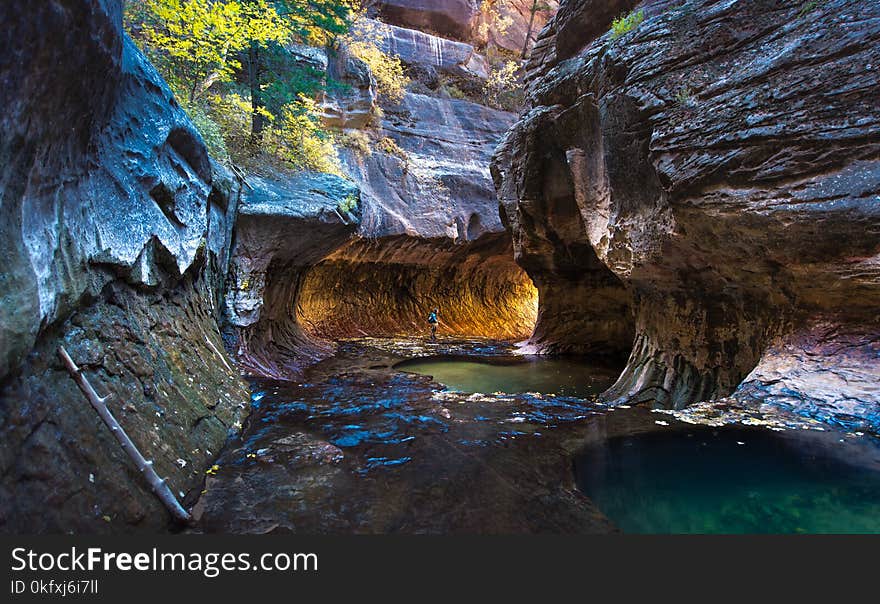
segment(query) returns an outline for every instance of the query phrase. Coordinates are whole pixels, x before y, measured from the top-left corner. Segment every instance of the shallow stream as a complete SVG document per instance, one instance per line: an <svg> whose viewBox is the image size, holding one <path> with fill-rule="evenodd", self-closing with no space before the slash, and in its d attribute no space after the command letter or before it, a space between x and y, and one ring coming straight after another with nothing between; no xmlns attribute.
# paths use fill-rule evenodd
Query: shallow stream
<svg viewBox="0 0 880 604"><path fill-rule="evenodd" d="M488 341L427 342L366 339L342 342L337 356L315 365L300 382L254 382L253 412L240 437L229 444L208 477L199 509L201 532L392 533L595 533L600 532L691 533L880 532L880 448L870 435L846 432L775 408L753 409L714 403L671 414L647 408L603 405L595 396L612 383L618 371L571 359L551 360L516 356L509 345Z"/></svg>

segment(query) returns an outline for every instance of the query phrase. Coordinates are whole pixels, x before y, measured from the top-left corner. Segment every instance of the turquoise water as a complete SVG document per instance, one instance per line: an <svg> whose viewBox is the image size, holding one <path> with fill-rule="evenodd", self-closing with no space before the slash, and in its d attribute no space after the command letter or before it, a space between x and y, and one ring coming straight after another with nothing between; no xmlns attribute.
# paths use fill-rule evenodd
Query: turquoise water
<svg viewBox="0 0 880 604"><path fill-rule="evenodd" d="M538 357L524 357L523 359L501 364L496 360L471 360L443 358L431 358L404 362L396 366L401 370L430 376L450 389L465 392L491 393L495 392L516 393L529 392L584 397L602 392L614 382L618 374L616 370L598 367L576 359L549 359Z"/></svg>
<svg viewBox="0 0 880 604"><path fill-rule="evenodd" d="M796 440L765 430L698 428L687 433L676 431L618 438L587 451L575 461L578 487L626 533L880 533L880 473L875 459L862 465L850 465L855 459L832 458L826 441L822 446L803 437Z"/></svg>

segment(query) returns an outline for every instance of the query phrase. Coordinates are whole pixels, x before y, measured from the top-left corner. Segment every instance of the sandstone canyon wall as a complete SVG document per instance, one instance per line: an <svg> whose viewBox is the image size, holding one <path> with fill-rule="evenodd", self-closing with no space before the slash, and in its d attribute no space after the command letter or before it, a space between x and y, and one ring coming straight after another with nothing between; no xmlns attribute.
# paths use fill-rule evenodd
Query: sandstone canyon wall
<svg viewBox="0 0 880 604"><path fill-rule="evenodd" d="M608 31L612 16L637 6L636 2L605 3L573 0L565 4L541 34L530 63L530 108L500 145L492 165L505 219L513 234L516 257L541 289L541 313L535 342L547 348L588 348L596 342L628 346L629 327L614 321L631 307L635 337L627 368L606 396L612 400L644 400L672 408L732 394L751 403L771 402L828 420L877 428L880 406L880 113L876 99L880 81L880 4L845 0L805 3L770 0L696 0L683 3L644 2L647 19L638 28L615 39ZM568 330L567 313L581 319Z"/></svg>
<svg viewBox="0 0 880 604"><path fill-rule="evenodd" d="M123 532L166 529L170 518L58 361L56 346L64 345L101 394L112 394L108 406L175 493L190 504L198 497L205 471L246 409L249 395L225 354L218 330L222 285L239 188L237 180L211 163L199 136L158 74L123 33L120 1L46 3L5 2L0 9L2 30L2 165L0 169L0 242L3 263L0 287L0 532Z"/></svg>
<svg viewBox="0 0 880 604"><path fill-rule="evenodd" d="M447 77L480 89L488 76L489 65L471 42L447 39L413 29L373 22L383 50L398 57L425 93L407 91L399 102L382 99L368 67L356 58L315 49L300 51L313 67L346 84L346 89L329 91L322 100L324 123L339 130L342 141L359 136L366 144L339 146L340 161L351 190L330 176L292 177L276 174L246 179L227 293L230 344L243 368L252 375L288 378L298 375L303 366L333 352L331 340L348 337L424 334L427 314L436 306L441 308L441 334L526 339L533 329L537 295L526 273L513 261L511 240L499 216L497 199L488 166L493 150L516 116L466 99L449 98L436 89L438 78ZM352 206L351 216L334 209Z"/></svg>

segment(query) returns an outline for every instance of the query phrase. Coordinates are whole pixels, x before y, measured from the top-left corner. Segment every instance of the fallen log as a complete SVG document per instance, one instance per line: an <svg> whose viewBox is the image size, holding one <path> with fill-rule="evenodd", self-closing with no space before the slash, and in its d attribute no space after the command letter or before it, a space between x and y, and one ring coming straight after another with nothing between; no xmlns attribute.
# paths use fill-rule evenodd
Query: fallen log
<svg viewBox="0 0 880 604"><path fill-rule="evenodd" d="M191 516L180 504L163 479L159 477L152 466L152 462L145 459L107 407L106 402L111 396L100 397L80 369L75 363L63 347L59 347L58 353L68 371L83 393L124 450L135 464L140 473L144 476L153 492L165 506L176 521L188 524L191 520Z"/></svg>

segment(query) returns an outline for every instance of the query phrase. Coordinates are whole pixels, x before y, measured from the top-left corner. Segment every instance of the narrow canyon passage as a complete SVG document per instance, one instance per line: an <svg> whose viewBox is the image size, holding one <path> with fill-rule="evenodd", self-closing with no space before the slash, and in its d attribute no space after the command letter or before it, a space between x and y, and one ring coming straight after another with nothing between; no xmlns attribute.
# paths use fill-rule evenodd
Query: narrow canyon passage
<svg viewBox="0 0 880 604"><path fill-rule="evenodd" d="M0 532L125 533L179 530L141 476L142 460L129 461L88 403L98 397L184 509L194 510L196 532L632 532L880 530L880 112L880 1L564 0L546 13L496 15L515 25L503 35L474 12L505 1L439 3L462 19L427 18L425 6L397 12L382 0L323 34L288 31L257 45L232 18L257 7L275 20L284 1L106 1L5 4L6 41L0 175ZM167 43L195 49L200 27L176 28L160 5L229 10L227 25L241 47L214 48L231 64L196 77L187 52L172 54ZM95 393L76 386L86 375Z"/></svg>
<svg viewBox="0 0 880 604"><path fill-rule="evenodd" d="M313 336L330 339L366 336L393 336L427 334L427 316L435 308L439 310L439 334L447 336L518 340L528 338L533 331L538 309L538 292L527 275L513 260L508 236L488 236L468 245L454 246L447 242L425 242L404 238L376 241L355 241L306 271L301 279L295 307L296 321Z"/></svg>
<svg viewBox="0 0 880 604"><path fill-rule="evenodd" d="M372 337L427 337L430 333L429 314L438 309L437 335L441 338L479 338L488 340L525 341L533 334L538 313L538 290L524 270L514 261L509 234L487 233L473 241L459 243L446 239L428 239L404 236L371 239L352 238L322 258L302 255L298 248L281 247L261 256L240 254L235 258L237 287L230 299L238 323L229 335L238 351L238 360L250 375L279 379L296 379L307 365L333 354L335 342L349 338ZM260 236L239 228L239 251Z"/></svg>

